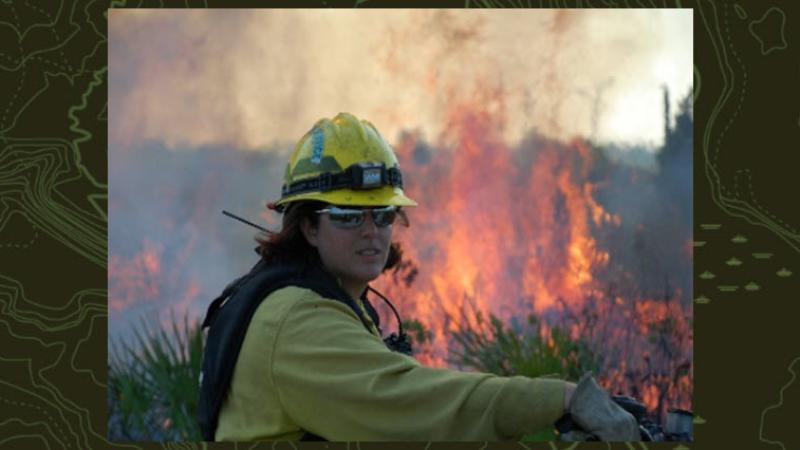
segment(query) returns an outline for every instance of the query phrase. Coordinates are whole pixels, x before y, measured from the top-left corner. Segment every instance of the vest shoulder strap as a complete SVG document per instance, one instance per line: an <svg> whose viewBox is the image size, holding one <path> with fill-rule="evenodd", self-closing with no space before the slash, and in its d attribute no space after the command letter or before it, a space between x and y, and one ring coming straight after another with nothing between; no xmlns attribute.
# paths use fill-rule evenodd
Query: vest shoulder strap
<svg viewBox="0 0 800 450"><path fill-rule="evenodd" d="M268 264L261 260L248 273L229 284L218 297L211 302L202 325L203 329L208 328L202 362L198 407L198 420L204 440L213 441L218 423L219 413L230 388L233 372L247 329L256 309L270 293L287 286L296 286L310 289L322 296L346 304L358 317L366 329L370 331L368 322L360 308L329 274L320 268L286 264ZM377 328L379 321L377 313L368 301L364 298L364 307ZM318 436L308 434L304 438L320 440Z"/></svg>

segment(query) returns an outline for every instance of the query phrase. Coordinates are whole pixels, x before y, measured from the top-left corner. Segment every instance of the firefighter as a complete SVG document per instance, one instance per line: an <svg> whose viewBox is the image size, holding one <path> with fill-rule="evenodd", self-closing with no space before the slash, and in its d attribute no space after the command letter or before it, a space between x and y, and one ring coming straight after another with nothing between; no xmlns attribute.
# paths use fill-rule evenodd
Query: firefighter
<svg viewBox="0 0 800 450"><path fill-rule="evenodd" d="M281 198L270 207L283 214L281 231L258 236L260 260L250 272L229 285L210 306L203 326L209 328L203 361L198 418L206 441L284 440L391 441L417 440L478 441L511 440L547 428L568 411L590 432L610 440L635 440L635 419L612 403L606 393L591 383L576 384L556 379L498 376L422 366L412 356L404 335L382 340L378 317L367 297L370 282L401 261L400 247L391 241L394 224L409 225L404 209L418 204L403 193L403 179L395 154L373 125L344 112L331 119L322 119L298 142L287 164Z"/></svg>

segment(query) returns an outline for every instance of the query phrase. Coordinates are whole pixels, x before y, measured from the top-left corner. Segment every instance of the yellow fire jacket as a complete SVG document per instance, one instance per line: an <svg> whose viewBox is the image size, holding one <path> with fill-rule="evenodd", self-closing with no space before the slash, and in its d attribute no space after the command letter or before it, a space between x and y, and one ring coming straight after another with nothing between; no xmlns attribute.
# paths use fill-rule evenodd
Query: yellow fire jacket
<svg viewBox="0 0 800 450"><path fill-rule="evenodd" d="M287 287L273 292L257 309L248 328L234 371L229 394L220 412L215 439L219 441L276 440L299 440L306 431L334 441L401 441L408 440L489 441L514 439L550 427L563 413L564 382L560 380L507 377L426 367L410 357L388 350L379 336L366 330L357 316L344 304L321 297L309 289Z"/></svg>

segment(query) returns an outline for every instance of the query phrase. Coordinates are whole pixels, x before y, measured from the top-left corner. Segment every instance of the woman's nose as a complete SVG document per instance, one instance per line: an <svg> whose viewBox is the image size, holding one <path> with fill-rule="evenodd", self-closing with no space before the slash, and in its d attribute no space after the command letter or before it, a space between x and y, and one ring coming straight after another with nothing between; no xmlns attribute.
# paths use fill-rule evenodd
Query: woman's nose
<svg viewBox="0 0 800 450"><path fill-rule="evenodd" d="M377 226L374 221L372 215L372 211L365 211L365 215L364 222L361 224L360 231L362 235L369 236L377 233Z"/></svg>

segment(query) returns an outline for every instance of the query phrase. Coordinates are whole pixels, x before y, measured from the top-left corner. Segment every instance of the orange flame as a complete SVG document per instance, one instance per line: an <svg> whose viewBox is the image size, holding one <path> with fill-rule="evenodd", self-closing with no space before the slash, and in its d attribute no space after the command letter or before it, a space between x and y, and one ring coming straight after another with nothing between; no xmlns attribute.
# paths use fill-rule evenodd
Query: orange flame
<svg viewBox="0 0 800 450"><path fill-rule="evenodd" d="M410 212L413 231L395 235L404 248L404 257L417 267L411 282L398 276L380 278L375 284L397 301L405 316L419 320L431 331L433 338L417 357L424 363L436 366L447 366L451 333L466 324L479 328L463 311L471 307L486 317L491 313L507 323L513 318L535 313L541 316L560 307L575 311L588 307L606 321L603 332L587 330L586 324L574 323L566 327L572 337L586 337L601 345L616 346L621 355L599 375L601 382L612 389L629 392L641 388L640 395L652 410L664 405L658 401L668 389L673 408L690 406L691 378L684 377L672 384L651 374L651 380L630 379L630 373L648 373L646 365L658 363L665 369L674 369L680 361L665 361L658 347L645 346L648 333L672 317L670 333L690 337L686 308L678 301L660 302L612 293L597 274L612 263L612 254L600 247L593 234L603 227L619 227L623 217L607 211L593 196L599 184L588 181L594 158L588 144L578 138L566 144L532 138L516 150L509 149L500 136L505 123L502 90L482 90L471 100L451 105L443 141L447 147L433 152L412 132L402 136L396 150L403 170L410 175L406 193L421 204ZM691 340L679 342L676 354L691 353Z"/></svg>
<svg viewBox="0 0 800 450"><path fill-rule="evenodd" d="M159 298L160 294L159 278L161 270L160 256L162 252L162 245L145 241L143 250L128 260L115 254L110 258L108 269L109 291L109 305L110 311L122 311L132 304L140 300L155 300Z"/></svg>

